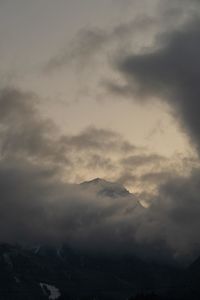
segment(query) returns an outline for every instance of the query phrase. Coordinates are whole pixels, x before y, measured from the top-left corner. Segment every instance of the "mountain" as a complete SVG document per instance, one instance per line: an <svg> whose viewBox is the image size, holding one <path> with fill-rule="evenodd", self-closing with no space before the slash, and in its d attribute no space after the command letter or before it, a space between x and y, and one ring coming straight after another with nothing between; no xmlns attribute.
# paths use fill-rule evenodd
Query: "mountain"
<svg viewBox="0 0 200 300"><path fill-rule="evenodd" d="M142 291L148 292L151 291L163 291L166 287L173 286L173 278L179 274L177 269L161 266L146 262L136 257L124 256L113 257L104 255L93 255L76 251L65 245L59 248L51 246L41 246L36 248L28 249L26 247L14 246L4 244L0 246L0 299L19 300L72 299L83 299L88 300L97 299L101 300L110 299L123 300L128 299Z"/></svg>
<svg viewBox="0 0 200 300"><path fill-rule="evenodd" d="M59 249L52 247L42 246L37 249L27 249L17 246L13 246L5 244L0 246L0 299L40 300L45 299L94 299L93 297L97 296L101 299L121 299L130 294L134 288L130 274L130 264L125 263L124 267L121 266L117 268L117 261L112 259L104 258L92 257L79 253L73 252L69 247L65 246ZM123 271L126 264L127 269L126 271L128 278L125 278L119 273ZM116 272L118 268L122 271ZM141 268L141 265L136 268Z"/></svg>
<svg viewBox="0 0 200 300"><path fill-rule="evenodd" d="M200 290L199 286L200 274L200 257L199 257L187 268L186 273L184 277L184 288L185 292L184 293L189 296L193 295L193 299L198 300L200 299Z"/></svg>
<svg viewBox="0 0 200 300"><path fill-rule="evenodd" d="M118 183L114 182L110 182L103 179L97 178L94 179L90 181L86 181L80 184L85 188L87 188L95 190L99 196L100 195L105 196L113 198L118 197L125 197L133 195L122 185Z"/></svg>

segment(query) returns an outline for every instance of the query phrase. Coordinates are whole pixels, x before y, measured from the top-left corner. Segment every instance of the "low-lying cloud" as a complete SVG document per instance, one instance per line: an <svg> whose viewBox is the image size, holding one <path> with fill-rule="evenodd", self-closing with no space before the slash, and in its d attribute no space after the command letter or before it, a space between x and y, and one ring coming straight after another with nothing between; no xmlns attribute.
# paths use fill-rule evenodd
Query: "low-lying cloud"
<svg viewBox="0 0 200 300"><path fill-rule="evenodd" d="M165 158L158 155L145 153L142 158L142 150L128 143L118 134L102 129L90 128L75 136L60 136L51 120L42 119L36 104L37 97L35 95L11 88L1 90L0 97L1 112L0 117L1 143L0 176L0 242L46 243L55 244L68 243L74 247L78 247L90 251L95 251L115 253L129 253L151 257L170 257L181 258L196 254L200 251L198 242L199 212L199 170L193 170L190 176L181 176L176 173L172 174L172 170ZM119 172L116 178L120 182L133 181L133 185L137 181L157 184L157 192L153 193L143 190L139 193L116 197L112 197L107 194L99 193L93 187L67 183L76 169L90 167L94 172L96 163L107 171L113 168ZM151 204L148 209L143 208L139 203L145 196ZM110 152L116 157L116 161L106 159ZM150 169L141 173L136 173L145 166L149 165ZM155 164L161 167L155 172L149 173ZM164 163L168 168L164 168Z"/></svg>

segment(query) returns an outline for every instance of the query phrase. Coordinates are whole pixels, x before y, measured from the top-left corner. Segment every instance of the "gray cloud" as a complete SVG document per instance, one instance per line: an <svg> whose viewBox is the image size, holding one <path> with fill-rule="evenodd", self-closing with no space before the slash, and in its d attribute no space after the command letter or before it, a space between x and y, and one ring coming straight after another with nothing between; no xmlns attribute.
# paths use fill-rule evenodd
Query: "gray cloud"
<svg viewBox="0 0 200 300"><path fill-rule="evenodd" d="M157 194L152 194L150 190L146 192L144 190L134 195L119 196L114 198L105 193L99 193L94 187L66 183L63 174L70 177L70 172L74 172L74 163L80 169L80 161L84 161L83 166L95 170L94 165L101 166L107 170L114 167L116 173L116 164L120 164L118 179L122 181L127 180L138 181L138 175L128 174L125 179L126 168L122 169L119 159L114 164L105 153L120 154L121 156L130 155L130 163L141 165L154 163L163 161L160 156L145 153L143 158L137 154L138 149L124 141L121 136L109 131L90 128L75 136L62 136L54 133L55 128L49 120L42 119L37 108L35 95L9 88L0 91L0 105L2 109L0 115L1 146L0 169L0 241L4 242L47 243L54 244L66 242L73 246L95 251L118 253L135 253L149 257L159 257L168 256L185 258L188 254L195 255L199 250L197 231L199 224L198 214L199 210L198 196L199 192L199 170L193 171L191 176L186 177L164 173L161 167L160 174L147 173L142 175L139 182L152 181L158 185ZM148 199L151 204L150 209L144 209L137 201ZM33 140L37 142L35 147L32 146ZM119 177L123 172L124 176ZM27 130L25 135L24 128Z"/></svg>
<svg viewBox="0 0 200 300"><path fill-rule="evenodd" d="M119 0L120 7L121 6L129 7L129 10L133 11L132 16L129 21L111 25L109 28L101 28L97 27L91 28L82 28L74 37L69 44L65 46L46 62L43 67L43 71L47 74L69 66L69 65L74 64L79 67L79 70L91 68L94 69L94 62L99 59L102 62L113 57L113 51L126 53L130 49L135 53L140 53L145 51L145 49L151 46L157 34L170 30L181 25L193 15L197 11L196 6L199 2L195 0L177 0L170 3L162 0L158 1L151 1L151 13L148 10L149 1L134 1L130 0L124 1Z"/></svg>
<svg viewBox="0 0 200 300"><path fill-rule="evenodd" d="M106 58L110 52L111 54L113 48L121 48L120 46L122 42L128 46L130 39L130 35L135 35L133 36L138 37L138 33L148 31L155 27L155 23L152 17L140 15L142 16L137 16L132 20L126 23L121 24L109 29L92 28L80 30L71 42L71 45L67 45L64 49L54 56L47 61L43 69L46 74L59 70L72 64L83 67L88 68L93 65L95 59L106 55Z"/></svg>
<svg viewBox="0 0 200 300"><path fill-rule="evenodd" d="M199 71L200 67L198 54L200 49L199 36L200 36L199 25L199 18L194 16L194 19L180 28L171 32L163 34L159 37L159 48L154 48L146 54L129 55L120 59L117 64L117 68L124 77L126 83L123 87L111 83L109 86L111 90L118 94L133 95L138 94L140 99L147 101L153 97L158 97L162 100L167 102L173 109L173 114L179 119L180 123L190 138L199 148L200 142L199 130L200 126L198 113L199 109L199 98L200 94L199 85Z"/></svg>
<svg viewBox="0 0 200 300"><path fill-rule="evenodd" d="M86 189L79 185L75 185L64 183L61 179L58 170L54 167L45 167L41 162L40 166L28 161L4 160L0 161L0 193L1 197L0 206L0 241L3 242L43 243L58 244L66 242L73 246L95 251L104 251L108 252L113 251L117 247L115 252L128 252L128 241L122 237L129 227L126 218L130 219L130 214L135 211L138 215L142 209L137 203L133 196L121 197L114 199L105 195L99 196L93 188ZM107 249L103 246L108 243ZM126 245L122 246L125 241Z"/></svg>
<svg viewBox="0 0 200 300"><path fill-rule="evenodd" d="M141 167L145 165L146 166L149 164L159 164L164 161L165 161L165 158L162 156L155 154L152 154L148 155L136 155L125 158L120 162L128 168L135 169L133 168Z"/></svg>
<svg viewBox="0 0 200 300"><path fill-rule="evenodd" d="M54 57L53 57L48 61L44 67L44 72L49 72L54 71L72 63L77 62L77 61L83 65L88 58L89 57L93 57L96 52L101 50L103 46L106 42L108 37L104 31L97 28L98 29L92 30L82 30L78 33L76 38L72 41L72 45L63 50L63 51Z"/></svg>
<svg viewBox="0 0 200 300"><path fill-rule="evenodd" d="M44 120L40 117L37 105L38 100L36 95L11 88L5 88L0 91L0 105L1 109L0 114L0 130L1 140L0 144L1 148L1 155L7 157L11 155L11 157L25 157L33 160L42 159L47 162L50 161L61 162L65 161L67 164L67 160L61 151L59 143L57 143L56 138L53 134L56 130L54 123L50 120Z"/></svg>
<svg viewBox="0 0 200 300"><path fill-rule="evenodd" d="M151 207L149 213L150 218L154 219L156 215L157 220L152 226L152 234L156 233L166 239L169 246L175 250L173 255L180 255L184 254L189 256L194 252L198 253L199 249L198 235L199 221L198 214L199 216L199 182L200 178L199 169L193 171L190 177L173 176L164 184L160 186L158 197ZM161 227L156 229L157 225Z"/></svg>
<svg viewBox="0 0 200 300"><path fill-rule="evenodd" d="M137 196L112 198L102 195L98 195L93 188L84 189L78 185L70 185L62 182L58 177L57 170L36 166L32 164L13 161L1 161L0 168L0 193L1 197L0 208L1 213L0 224L0 240L10 242L43 243L58 243L67 242L74 247L80 247L92 251L99 251L117 253L139 253L148 257L159 254L161 248L163 251L159 257L167 253L175 258L188 258L198 254L199 248L198 239L199 217L199 171L193 174L190 178L178 177L169 177L167 183L160 186L158 195L149 209L144 209L137 205Z"/></svg>
<svg viewBox="0 0 200 300"><path fill-rule="evenodd" d="M199 255L200 249L198 232L200 207L199 200L200 173L199 168L193 168L200 163L184 159L180 168L165 158L129 143L120 135L109 130L90 127L75 135L61 135L53 122L42 118L37 105L38 97L31 93L8 87L0 90L0 242L59 243L68 242L73 246L95 251L134 253L158 258L166 253L175 258L185 258L195 255ZM198 99L200 95L198 85L199 69L199 18L194 16L194 1L190 1L192 7L188 10L189 1L181 0L160 8L164 22L160 28L159 17L139 17L128 23L106 31L97 29L82 31L71 47L48 62L46 70L55 70L77 60L82 64L87 63L98 53L103 52L105 48L116 43L118 61L115 67L123 77L124 85L119 86L111 82L110 89L119 94L131 96L137 93L144 102L151 97L158 97L169 104L194 143L200 147L199 131L200 127L198 115L199 106ZM121 183L129 184L138 189L134 195L113 198L101 193L90 187L86 189L81 185L66 183L95 174L98 170ZM142 43L131 55L121 49L129 48L130 35L139 36L145 32ZM156 25L162 33L153 48L145 48L146 37L149 32L155 34ZM167 20L176 25L171 21L180 16L179 27L172 31L170 25L165 28ZM148 209L142 208L137 201L147 201L150 205ZM182 172L186 165L188 170Z"/></svg>
<svg viewBox="0 0 200 300"><path fill-rule="evenodd" d="M88 170L91 174L91 170L98 175L107 173L107 176L112 178L115 172L115 180L117 177L122 168L127 168L127 164L120 162L124 156L132 156L132 159L138 159L138 153L145 150L132 144L127 141L119 134L110 130L91 127L87 128L76 135L61 135L52 120L42 118L37 106L39 100L37 96L33 94L10 88L0 90L0 103L1 107L0 118L0 134L1 138L0 145L1 158L6 159L27 160L36 163L59 167L60 171L64 172L68 180L83 180ZM145 161L149 160L152 154L140 154L140 161L137 165L142 165Z"/></svg>
<svg viewBox="0 0 200 300"><path fill-rule="evenodd" d="M72 136L65 136L62 138L62 142L67 145L65 146L67 147L71 147L80 151L83 150L90 150L111 151L116 151L124 153L127 153L135 150L136 148L135 146L125 141L121 135L110 130L102 129L98 129L93 127L89 127L81 132L80 134Z"/></svg>

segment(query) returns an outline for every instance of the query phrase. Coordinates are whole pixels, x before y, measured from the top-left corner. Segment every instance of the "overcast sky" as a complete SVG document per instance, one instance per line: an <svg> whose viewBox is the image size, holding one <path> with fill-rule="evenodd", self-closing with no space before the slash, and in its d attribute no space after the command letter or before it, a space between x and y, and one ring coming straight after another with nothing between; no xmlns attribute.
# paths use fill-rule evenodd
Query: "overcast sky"
<svg viewBox="0 0 200 300"><path fill-rule="evenodd" d="M200 9L198 1L192 0L51 0L0 0L0 149L1 153L0 168L1 228L8 228L0 231L0 239L9 241L28 240L62 241L68 239L84 246L101 234L102 241L112 239L110 245L117 245L122 249L122 243L142 246L146 242L154 249L164 241L166 251L176 257L197 253L199 249L195 228L199 226L199 172L200 134L199 104L200 92L199 84L200 72ZM134 194L134 200L149 209L130 209L130 200L112 203L106 198L100 200L93 190L87 194L73 185L96 177L100 177L123 184ZM31 215L35 217L31 225L27 223ZM13 206L16 215L9 209ZM49 228L48 233L43 228Z"/></svg>
<svg viewBox="0 0 200 300"><path fill-rule="evenodd" d="M184 1L177 5L181 12L176 11L176 4L156 1L106 0L107 1L87 0L83 1L79 0L41 0L32 1L20 0L14 1L10 0L6 1L1 0L0 19L0 32L1 44L0 48L1 78L1 85L11 84L17 87L33 91L41 97L41 108L44 114L50 116L65 133L76 133L89 126L94 126L100 128L107 128L120 133L131 142L148 147L152 150L169 156L175 153L185 153L191 150L188 144L187 137L183 134L175 120L168 114L169 108L162 103L156 102L144 107L136 102L130 101L127 96L120 97L112 94L104 85L105 82L115 80L123 82L123 80L112 66L112 60L119 51L130 52L140 52L151 46L155 37L158 33L169 29L172 25L176 28L178 22L183 18L185 7ZM170 9L175 11L170 14L166 11ZM192 6L188 2L187 6Z"/></svg>

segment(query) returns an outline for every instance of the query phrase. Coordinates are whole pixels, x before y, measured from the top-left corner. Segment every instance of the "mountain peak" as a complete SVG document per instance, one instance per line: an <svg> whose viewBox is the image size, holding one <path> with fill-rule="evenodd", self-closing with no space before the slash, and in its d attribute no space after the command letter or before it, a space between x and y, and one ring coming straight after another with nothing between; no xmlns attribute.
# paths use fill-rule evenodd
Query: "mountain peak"
<svg viewBox="0 0 200 300"><path fill-rule="evenodd" d="M90 181L90 183L94 182L95 183L101 182L105 182L107 181L101 178L97 177L97 178L92 179L88 181L85 181L89 183Z"/></svg>
<svg viewBox="0 0 200 300"><path fill-rule="evenodd" d="M124 197L130 195L129 191L122 185L120 183L116 182L112 182L99 178L94 178L96 179L91 179L93 180L83 182L81 185L85 187L95 189L99 195L102 195L110 197L117 197L119 196Z"/></svg>

